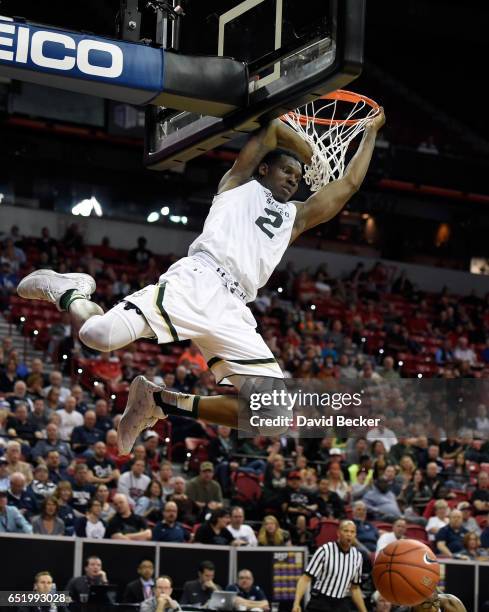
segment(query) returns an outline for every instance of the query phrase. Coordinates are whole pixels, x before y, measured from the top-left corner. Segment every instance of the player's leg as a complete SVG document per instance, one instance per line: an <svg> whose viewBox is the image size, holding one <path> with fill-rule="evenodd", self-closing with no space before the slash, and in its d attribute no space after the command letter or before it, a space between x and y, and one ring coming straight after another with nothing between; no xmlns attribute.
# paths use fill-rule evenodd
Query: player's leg
<svg viewBox="0 0 489 612"><path fill-rule="evenodd" d="M17 288L17 292L22 298L46 301L55 304L58 309L69 312L73 326L78 333L80 339L87 347L103 352L108 352L122 348L139 338L154 338L154 334L140 311L131 304L125 303L119 304L104 314L102 308L90 300L90 296L94 292L96 287L95 281L90 275L77 273L69 274L60 274L50 270L37 270L21 280Z"/></svg>
<svg viewBox="0 0 489 612"><path fill-rule="evenodd" d="M90 301L90 297L97 287L95 281L89 274L75 273L60 274L51 270L36 270L21 280L17 288L18 295L26 299L46 301L56 305L57 309L70 312L73 325L78 330L88 318L94 315L102 315L103 311L100 306Z"/></svg>

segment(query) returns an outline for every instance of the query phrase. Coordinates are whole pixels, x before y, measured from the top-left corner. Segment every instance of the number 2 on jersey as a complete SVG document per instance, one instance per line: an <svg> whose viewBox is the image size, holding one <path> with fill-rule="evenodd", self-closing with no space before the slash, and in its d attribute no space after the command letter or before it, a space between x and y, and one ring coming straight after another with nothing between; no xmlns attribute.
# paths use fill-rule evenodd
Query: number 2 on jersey
<svg viewBox="0 0 489 612"><path fill-rule="evenodd" d="M265 208L265 212L273 218L271 219L268 217L262 216L258 217L255 221L256 225L270 238L274 238L274 233L264 226L269 225L276 229L280 228L283 222L283 218L280 213L267 208Z"/></svg>

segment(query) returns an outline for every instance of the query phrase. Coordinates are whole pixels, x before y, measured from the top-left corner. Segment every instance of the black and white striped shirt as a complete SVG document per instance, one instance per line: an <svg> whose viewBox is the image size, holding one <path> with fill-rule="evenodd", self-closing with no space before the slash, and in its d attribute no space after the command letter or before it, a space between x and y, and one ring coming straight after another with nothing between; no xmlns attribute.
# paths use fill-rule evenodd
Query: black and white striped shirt
<svg viewBox="0 0 489 612"><path fill-rule="evenodd" d="M335 598L342 598L346 597L352 583L357 585L361 583L362 565L363 560L361 554L355 547L351 547L349 551L345 553L341 548L337 542L329 542L318 549L310 561L308 565L305 573L313 579L312 586L312 592Z"/></svg>

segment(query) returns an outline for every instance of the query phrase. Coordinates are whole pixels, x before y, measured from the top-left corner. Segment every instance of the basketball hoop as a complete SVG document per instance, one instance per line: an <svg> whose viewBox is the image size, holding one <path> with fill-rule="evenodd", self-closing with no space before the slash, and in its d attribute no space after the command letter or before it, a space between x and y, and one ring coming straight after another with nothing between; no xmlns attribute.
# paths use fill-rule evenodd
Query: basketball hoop
<svg viewBox="0 0 489 612"><path fill-rule="evenodd" d="M313 152L311 164L304 167L304 179L312 191L316 191L331 181L340 179L343 175L345 168L345 156L350 144L355 137L364 131L367 123L379 113L381 107L373 100L360 94L344 90L338 90L321 97L301 108L283 115L281 119L289 125L312 146Z"/></svg>

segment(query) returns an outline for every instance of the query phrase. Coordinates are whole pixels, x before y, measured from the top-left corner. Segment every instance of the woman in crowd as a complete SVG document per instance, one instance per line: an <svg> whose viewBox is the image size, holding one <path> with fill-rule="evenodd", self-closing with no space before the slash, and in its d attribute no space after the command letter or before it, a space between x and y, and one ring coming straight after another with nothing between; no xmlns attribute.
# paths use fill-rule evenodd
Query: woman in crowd
<svg viewBox="0 0 489 612"><path fill-rule="evenodd" d="M94 497L89 502L86 515L75 519L75 534L80 537L85 537L97 539L102 539L105 537L106 529L106 523L101 519L102 509L102 505L100 501Z"/></svg>
<svg viewBox="0 0 489 612"><path fill-rule="evenodd" d="M399 472L397 478L402 488L413 481L416 468L413 458L409 455L403 455L400 460L399 465Z"/></svg>
<svg viewBox="0 0 489 612"><path fill-rule="evenodd" d="M339 462L333 461L330 465L326 473L329 484L329 490L336 493L345 503L348 503L351 491L350 486L346 482Z"/></svg>
<svg viewBox="0 0 489 612"><path fill-rule="evenodd" d="M159 481L154 479L149 484L144 495L137 500L135 510L135 514L141 516L150 521L155 522L161 520L164 505L163 500L163 489L162 485Z"/></svg>
<svg viewBox="0 0 489 612"><path fill-rule="evenodd" d="M276 517L272 515L267 515L264 519L258 535L258 542L260 546L285 546L290 544L290 536L289 531L282 530Z"/></svg>
<svg viewBox="0 0 489 612"><path fill-rule="evenodd" d="M71 504L73 497L72 484L68 481L60 481L57 486L54 496L58 502L58 516L63 520L65 527L65 535L73 535L74 531L74 523L77 515L76 511L72 508Z"/></svg>
<svg viewBox="0 0 489 612"><path fill-rule="evenodd" d="M65 534L65 523L58 515L59 502L54 496L50 496L43 499L40 506L41 512L39 516L34 517L32 521L33 533L35 534L50 535L52 536Z"/></svg>
<svg viewBox="0 0 489 612"><path fill-rule="evenodd" d="M470 471L468 469L464 451L460 451L455 455L454 464L446 469L443 475L446 480L445 484L451 489L457 489L455 490L465 491L470 481Z"/></svg>
<svg viewBox="0 0 489 612"><path fill-rule="evenodd" d="M199 543L217 545L230 545L234 539L231 533L227 528L230 522L230 514L228 510L222 509L213 512L209 520L202 524L196 531L194 541Z"/></svg>
<svg viewBox="0 0 489 612"><path fill-rule="evenodd" d="M110 519L115 513L115 509L114 508L109 501L110 495L109 489L105 483L101 483L96 486L95 494L94 496L101 504L101 513L100 518L107 523Z"/></svg>
<svg viewBox="0 0 489 612"><path fill-rule="evenodd" d="M478 535L472 532L469 532L464 535L463 541L464 547L460 553L455 554L454 557L460 559L478 561L489 561L489 554L487 550L481 547L480 539Z"/></svg>
<svg viewBox="0 0 489 612"><path fill-rule="evenodd" d="M420 515L422 514L427 504L432 499L432 493L430 489L426 484L424 480L424 472L420 469L416 469L412 477L412 482L408 482L403 488L399 497L399 502L404 508L404 513Z"/></svg>

